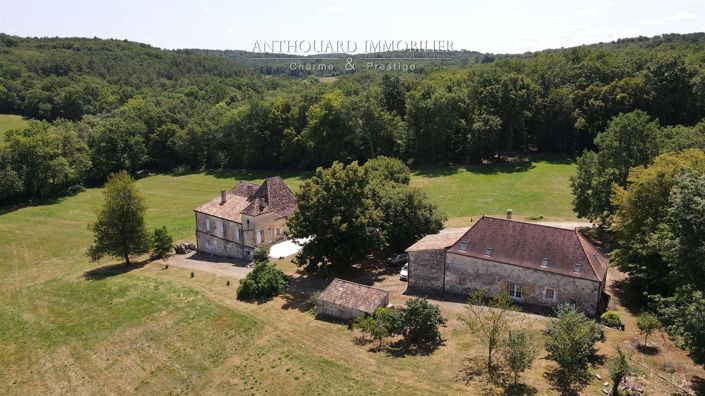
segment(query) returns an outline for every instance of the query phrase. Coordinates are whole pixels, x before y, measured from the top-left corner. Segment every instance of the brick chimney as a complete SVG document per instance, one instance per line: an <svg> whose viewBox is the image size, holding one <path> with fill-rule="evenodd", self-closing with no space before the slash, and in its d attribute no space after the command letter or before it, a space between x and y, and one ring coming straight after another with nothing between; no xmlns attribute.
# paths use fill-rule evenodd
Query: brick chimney
<svg viewBox="0 0 705 396"><path fill-rule="evenodd" d="M512 211L513 213L512 209L507 209L506 214L506 219L507 219L511 220L512 218Z"/></svg>
<svg viewBox="0 0 705 396"><path fill-rule="evenodd" d="M221 204L222 206L225 202L226 204L226 191L225 189L221 189Z"/></svg>

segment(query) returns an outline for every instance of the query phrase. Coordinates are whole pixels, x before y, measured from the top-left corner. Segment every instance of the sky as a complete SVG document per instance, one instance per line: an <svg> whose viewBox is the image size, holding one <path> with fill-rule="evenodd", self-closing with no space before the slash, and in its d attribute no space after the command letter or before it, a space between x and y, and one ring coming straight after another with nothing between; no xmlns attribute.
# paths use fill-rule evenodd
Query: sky
<svg viewBox="0 0 705 396"><path fill-rule="evenodd" d="M453 43L453 48L496 53L516 53L610 41L623 37L650 36L666 33L705 32L705 0L629 0L625 1L515 0L478 1L424 0L393 1L389 0L352 0L338 1L316 0L223 1L213 0L106 0L0 0L0 32L20 36L43 37L91 37L125 39L168 49L189 48L253 50L256 46L273 40L290 42L301 41L333 42L338 40L355 42L359 52L363 52L364 42L433 40Z"/></svg>

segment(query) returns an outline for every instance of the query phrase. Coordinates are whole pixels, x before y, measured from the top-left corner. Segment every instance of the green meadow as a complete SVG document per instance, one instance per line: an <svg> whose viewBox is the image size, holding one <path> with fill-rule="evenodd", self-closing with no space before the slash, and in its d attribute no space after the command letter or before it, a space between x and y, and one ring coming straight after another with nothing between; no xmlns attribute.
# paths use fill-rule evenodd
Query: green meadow
<svg viewBox="0 0 705 396"><path fill-rule="evenodd" d="M170 393L295 394L445 393L464 390L463 383L453 380L463 362L456 349L474 346L471 336L455 329L448 345L430 356L390 357L353 344L348 330L316 320L280 298L264 304L248 304L234 300L234 286L226 286L223 278L199 273L192 279L186 270L174 268L164 271L157 263L111 272L91 271L118 261L88 262L84 253L92 238L87 228L102 200L101 188L91 188L77 195L0 208L0 368L0 388L11 394L79 393L154 394ZM411 183L425 191L451 218L462 218L484 214L501 214L510 207L519 215L572 219L568 179L575 169L572 163L543 160L523 164L417 169ZM192 237L194 226L193 209L241 179L257 182L274 173L258 172L224 172L148 176L137 181L137 187L146 199L148 227L166 226L177 240ZM296 191L306 175L283 173L286 183Z"/></svg>

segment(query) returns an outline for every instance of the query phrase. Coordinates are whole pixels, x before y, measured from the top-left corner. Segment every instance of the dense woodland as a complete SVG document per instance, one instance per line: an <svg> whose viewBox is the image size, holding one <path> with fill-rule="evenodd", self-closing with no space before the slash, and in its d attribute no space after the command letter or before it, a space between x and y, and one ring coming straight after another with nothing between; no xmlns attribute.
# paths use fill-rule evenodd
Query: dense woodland
<svg viewBox="0 0 705 396"><path fill-rule="evenodd" d="M188 51L165 51L142 44L113 40L66 38L36 39L0 35L0 113L20 114L38 120L25 130L8 133L0 155L0 200L17 199L59 193L74 185L103 183L110 172L191 168L311 168L338 160L346 162L384 155L400 158L410 164L494 161L510 154L534 151L576 154L594 147L594 138L616 114L641 109L660 128L683 125L668 129L675 135L685 134L705 116L705 33L640 39L514 56L500 56L494 62L464 64L460 59L447 67L430 67L418 73L380 73L360 72L343 76L331 83L322 83L315 77L265 76L253 69L222 56L207 56Z"/></svg>

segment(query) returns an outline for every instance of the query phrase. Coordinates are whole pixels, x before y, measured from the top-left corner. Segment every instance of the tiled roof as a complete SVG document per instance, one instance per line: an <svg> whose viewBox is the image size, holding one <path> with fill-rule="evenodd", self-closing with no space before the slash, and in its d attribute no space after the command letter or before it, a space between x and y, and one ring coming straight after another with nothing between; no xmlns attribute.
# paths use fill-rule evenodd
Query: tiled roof
<svg viewBox="0 0 705 396"><path fill-rule="evenodd" d="M602 280L607 269L609 259L602 254L576 229L572 230L543 225L483 216L480 220L467 231L447 252L472 257L580 278L598 281ZM541 266L544 258L549 259L546 267ZM467 250L460 250L460 245L467 243ZM580 272L575 272L576 264L580 264ZM490 247L492 252L489 256L485 254Z"/></svg>
<svg viewBox="0 0 705 396"><path fill-rule="evenodd" d="M468 231L468 227L463 228L451 228L445 229L436 234L427 235L405 250L407 252L419 251L426 250L435 250L448 248L453 245Z"/></svg>
<svg viewBox="0 0 705 396"><path fill-rule="evenodd" d="M293 193L279 176L267 178L264 182L248 200L250 203L241 213L253 216L271 211L275 211L279 217L287 217L297 210L297 199Z"/></svg>
<svg viewBox="0 0 705 396"><path fill-rule="evenodd" d="M371 315L379 307L384 304L389 292L384 290L374 288L360 284L347 281L335 278L331 283L319 296L319 301L327 302L359 311L364 312Z"/></svg>
<svg viewBox="0 0 705 396"><path fill-rule="evenodd" d="M261 186L240 180L231 191L226 193L226 202L222 204L220 196L195 209L195 211L240 223L242 223L241 216L243 214L254 216L272 211L276 212L278 217L287 217L297 210L297 198L278 175L277 177L267 178Z"/></svg>

